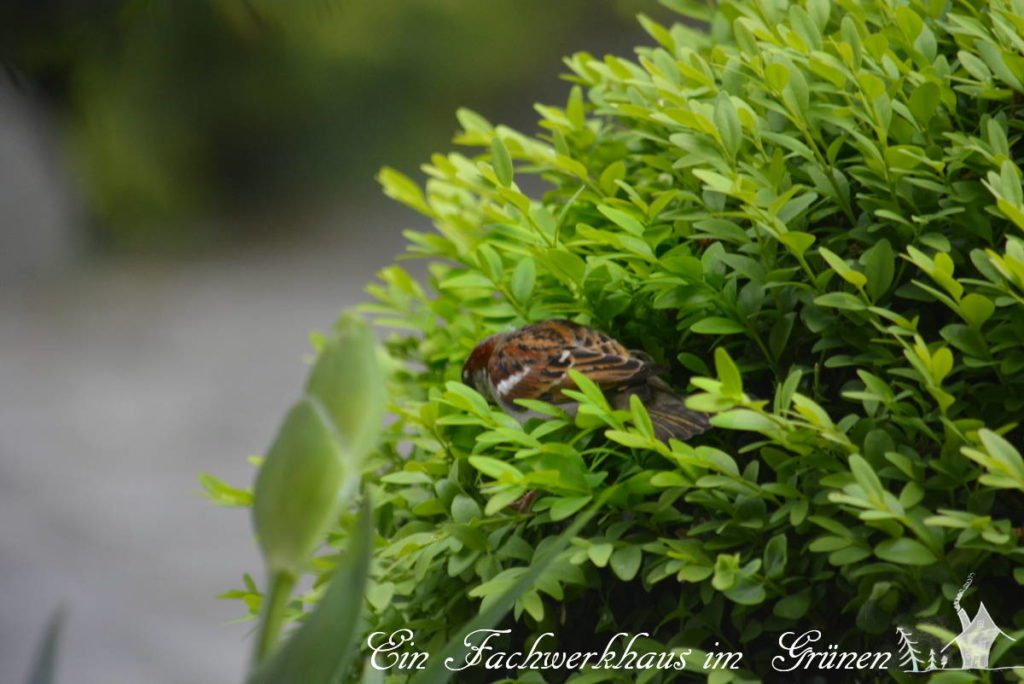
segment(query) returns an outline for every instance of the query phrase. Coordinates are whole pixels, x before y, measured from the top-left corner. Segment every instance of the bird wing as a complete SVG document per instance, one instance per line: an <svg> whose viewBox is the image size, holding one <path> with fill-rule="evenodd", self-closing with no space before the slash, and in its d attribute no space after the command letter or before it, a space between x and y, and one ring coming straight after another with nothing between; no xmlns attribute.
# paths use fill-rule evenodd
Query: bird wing
<svg viewBox="0 0 1024 684"><path fill-rule="evenodd" d="M633 355L615 340L604 334L568 321L555 320L527 326L505 340L492 356L493 376L502 378L495 388L499 399L507 403L517 399L539 399L552 402L569 401L562 393L562 389L575 389L576 385L569 376L568 371L575 370L583 374L604 390L644 379L650 375L650 365L644 360Z"/></svg>
<svg viewBox="0 0 1024 684"><path fill-rule="evenodd" d="M611 396L611 403L614 408L621 410L630 410L630 396L635 394L640 398L646 408L654 429L655 437L666 444L672 438L684 441L711 428L708 414L687 408L684 399L678 396L667 383L657 377L651 377L643 384L629 386Z"/></svg>

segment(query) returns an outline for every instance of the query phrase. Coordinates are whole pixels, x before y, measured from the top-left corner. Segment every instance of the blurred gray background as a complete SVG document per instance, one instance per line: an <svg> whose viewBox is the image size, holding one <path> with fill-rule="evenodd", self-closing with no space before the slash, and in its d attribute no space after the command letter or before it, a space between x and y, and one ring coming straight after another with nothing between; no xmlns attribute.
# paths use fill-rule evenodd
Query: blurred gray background
<svg viewBox="0 0 1024 684"><path fill-rule="evenodd" d="M430 152L449 150L457 105L533 132L533 102L563 103L567 93L559 57L580 49L629 55L631 45L650 43L632 17L640 10L665 18L653 0L548 3L537 0L451 0L340 4L306 0L287 5L237 0L167 4L109 0L92 3L0 1L0 223L0 682L24 682L47 618L61 605L67 617L58 659L58 681L66 683L159 682L217 683L242 681L250 623L228 624L246 613L238 602L213 598L240 585L244 571L263 581L246 510L217 508L198 494L197 472L211 472L235 486L249 486L254 472L245 457L262 452L304 380L309 331L327 329L341 310L365 300L362 288L403 249L402 228L428 229L427 222L383 197L372 178L383 163L413 175Z"/></svg>
<svg viewBox="0 0 1024 684"><path fill-rule="evenodd" d="M76 211L68 186L32 112L5 92L0 107L0 203L5 234L12 222L39 227L39 233L23 236L26 246L4 244L4 281L0 297L0 682L24 682L35 645L50 611L62 603L68 612L58 670L61 682L240 682L249 624L224 624L245 614L240 603L213 598L260 569L245 510L214 507L198 495L197 472L210 471L237 486L249 486L253 472L245 456L262 452L302 383L309 330L326 330L340 309L360 302L362 286L402 248L398 228L417 223L409 213L384 203L348 207L330 222L333 230L311 225L299 240L267 239L185 257L109 255L77 262L72 257ZM18 270L35 276L12 280Z"/></svg>

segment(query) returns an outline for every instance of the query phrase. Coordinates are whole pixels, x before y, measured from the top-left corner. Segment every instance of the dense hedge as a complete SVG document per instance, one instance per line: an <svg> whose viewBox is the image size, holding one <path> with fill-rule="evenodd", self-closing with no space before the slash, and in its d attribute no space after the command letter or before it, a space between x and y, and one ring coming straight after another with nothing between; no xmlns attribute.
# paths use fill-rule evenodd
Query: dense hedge
<svg viewBox="0 0 1024 684"><path fill-rule="evenodd" d="M1021 534L1024 476L1017 422L1024 407L1024 220L1021 183L1024 7L1008 0L973 3L733 0L711 10L674 0L665 3L710 25L710 30L642 21L658 46L638 48L636 60L576 54L567 60L574 84L564 107L540 106L542 133L528 136L462 110L457 142L476 151L433 156L425 189L390 168L380 174L387 194L432 218L436 232L408 232L411 253L431 259L426 287L394 265L370 288L379 325L395 328L386 348L401 365L390 383L397 417L367 468L379 535L368 599L373 630L415 629L418 649L432 650L516 579L573 514L611 488L607 502L570 549L515 606L507 648L523 649L532 634L555 632L547 650L598 650L616 631L652 633L644 647L740 650L743 668L718 679L770 680L780 632L817 629L844 650L896 652L896 626L912 629L925 646L941 646L960 629L949 603L970 572L975 578L964 606L985 600L1004 631L1024 635ZM584 386L576 419L540 403L552 420L521 426L458 381L461 364L474 344L488 334L557 315L597 327L670 367L669 380L694 394L690 406L717 413L714 430L686 444L656 442L642 416L611 410L596 389ZM651 670L641 675L611 671L577 675L571 681L668 681L677 675ZM506 507L530 487L543 494L525 515ZM498 674L462 672L459 681L493 681Z"/></svg>

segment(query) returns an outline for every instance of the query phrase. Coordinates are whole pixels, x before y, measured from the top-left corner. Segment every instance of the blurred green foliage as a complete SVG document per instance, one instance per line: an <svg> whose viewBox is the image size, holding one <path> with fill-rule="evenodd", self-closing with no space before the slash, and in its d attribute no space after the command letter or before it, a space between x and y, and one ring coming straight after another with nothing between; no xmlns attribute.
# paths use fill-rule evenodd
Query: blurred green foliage
<svg viewBox="0 0 1024 684"><path fill-rule="evenodd" d="M485 111L529 110L522 91L542 79L555 80L557 57L568 49L616 41L616 34L633 25L632 9L653 4L653 0L619 0L609 3L526 0L413 0L374 2L231 0L156 2L149 0L105 0L87 3L53 0L45 3L11 2L0 26L0 56L19 76L39 83L60 114L86 202L102 235L122 243L196 238L190 231L209 230L212 226L182 219L222 212L248 217L247 229L274 221L258 218L262 212L300 211L346 194L347 186L370 181L366 170L384 162L412 164L440 142L437 131L449 132L450 112L459 104L471 103Z"/></svg>

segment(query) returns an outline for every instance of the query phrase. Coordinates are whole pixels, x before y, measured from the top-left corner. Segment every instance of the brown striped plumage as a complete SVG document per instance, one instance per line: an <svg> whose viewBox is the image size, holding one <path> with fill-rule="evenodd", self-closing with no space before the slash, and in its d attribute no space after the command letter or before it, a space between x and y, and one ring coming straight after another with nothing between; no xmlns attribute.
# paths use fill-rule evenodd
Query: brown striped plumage
<svg viewBox="0 0 1024 684"><path fill-rule="evenodd" d="M666 442L671 438L685 440L710 428L706 414L688 409L667 384L657 376L661 371L646 354L629 350L606 334L564 319L552 319L527 325L515 330L494 335L480 342L471 353L462 370L463 381L511 414L523 418L529 417L528 412L513 401L517 399L536 399L559 404L573 402L561 390L577 388L567 372L571 369L583 373L603 390L615 408L628 409L630 396L636 394L645 403L658 439Z"/></svg>

